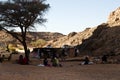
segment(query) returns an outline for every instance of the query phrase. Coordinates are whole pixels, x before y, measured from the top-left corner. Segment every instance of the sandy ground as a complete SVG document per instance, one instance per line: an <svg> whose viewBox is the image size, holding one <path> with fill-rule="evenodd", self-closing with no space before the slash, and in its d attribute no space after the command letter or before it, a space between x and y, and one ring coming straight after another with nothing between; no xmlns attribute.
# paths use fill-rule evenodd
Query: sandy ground
<svg viewBox="0 0 120 80"><path fill-rule="evenodd" d="M120 64L101 64L85 65L78 65L81 63L78 61L70 61L62 62L60 63L64 66L62 67L46 67L38 66L36 65L41 64L41 60L33 59L31 63L31 65L23 65L15 64L13 61L15 60L9 61L11 62L5 61L1 64L0 65L0 80L120 80Z"/></svg>

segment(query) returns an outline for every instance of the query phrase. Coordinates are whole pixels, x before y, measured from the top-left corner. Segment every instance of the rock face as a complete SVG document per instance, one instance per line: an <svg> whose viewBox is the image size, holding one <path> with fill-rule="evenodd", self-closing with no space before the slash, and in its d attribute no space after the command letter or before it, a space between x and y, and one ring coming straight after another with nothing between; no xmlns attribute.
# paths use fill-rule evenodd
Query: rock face
<svg viewBox="0 0 120 80"><path fill-rule="evenodd" d="M120 25L120 7L118 8L114 11L110 13L107 23L112 27L112 26L116 26Z"/></svg>
<svg viewBox="0 0 120 80"><path fill-rule="evenodd" d="M114 11L110 13L109 17L107 22L97 26L97 27L92 28L88 28L82 32L77 32L79 33L73 32L70 33L66 36L62 37L55 40L50 41L49 44L50 44L54 47L61 47L62 45L66 45L75 46L80 45L81 52L86 53L84 52L85 50L87 54L88 52L91 53L91 52L94 53L99 53L97 54L105 53L114 52L115 50L115 54L118 49L119 41L120 35L119 37L120 31L120 7L118 8ZM117 49L114 49L115 48Z"/></svg>
<svg viewBox="0 0 120 80"><path fill-rule="evenodd" d="M80 48L81 53L91 54L98 55L105 54L112 55L116 55L120 54L120 8L117 9L111 13L108 19L107 23L104 23L98 26L96 30L94 30L93 35L87 39L83 41L81 45L79 45L79 50Z"/></svg>
<svg viewBox="0 0 120 80"><path fill-rule="evenodd" d="M79 33L75 32L72 32L65 36L57 39L55 40L50 41L49 44L50 44L54 47L62 47L64 45L68 45L73 47L74 46L78 45L82 43L82 40L89 38L92 34L92 32L97 28L88 28L82 32L77 32Z"/></svg>

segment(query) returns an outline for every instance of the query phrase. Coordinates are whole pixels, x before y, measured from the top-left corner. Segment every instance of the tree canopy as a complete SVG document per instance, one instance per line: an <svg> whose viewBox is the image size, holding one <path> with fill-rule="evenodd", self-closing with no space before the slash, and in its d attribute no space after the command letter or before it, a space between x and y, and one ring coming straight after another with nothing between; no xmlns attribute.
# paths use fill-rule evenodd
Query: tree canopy
<svg viewBox="0 0 120 80"><path fill-rule="evenodd" d="M10 0L6 2L0 2L0 30L4 30L6 32L10 34L20 42L21 42L21 43L24 47L25 53L27 58L27 51L26 36L27 31L32 28L35 28L34 24L36 23L41 24L47 21L46 20L46 19L43 18L45 13L49 8L50 7L48 3L47 5L45 2L47 0L11 0L10 2ZM16 30L18 29L20 30L20 34L13 32Z"/></svg>

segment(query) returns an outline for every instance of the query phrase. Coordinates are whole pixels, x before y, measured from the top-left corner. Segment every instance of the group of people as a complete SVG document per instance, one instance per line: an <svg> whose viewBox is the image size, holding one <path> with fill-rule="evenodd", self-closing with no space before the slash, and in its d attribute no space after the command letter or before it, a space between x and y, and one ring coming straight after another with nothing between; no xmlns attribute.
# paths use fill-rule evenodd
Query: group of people
<svg viewBox="0 0 120 80"><path fill-rule="evenodd" d="M90 61L89 56L86 56L84 59L83 63L81 63L82 65L93 64L93 63L94 62ZM108 62L108 56L107 55L103 55L101 58L100 62L101 60L101 64L102 62L104 64Z"/></svg>
<svg viewBox="0 0 120 80"><path fill-rule="evenodd" d="M59 67L63 66L61 65L58 58L59 56L58 57L55 53L51 53L54 54L50 57L51 59L51 63L50 65L50 61L49 61L47 56L44 56L43 63L44 66L56 66L54 67L61 66ZM23 55L20 55L18 60L17 63L20 64L29 64L29 58L26 57L23 57ZM89 56L87 56L84 58L84 62L82 64L86 65L87 64L92 64L89 58ZM67 54L65 49L62 49L61 56L64 61L66 59L64 58L68 55ZM106 63L107 61L107 56L105 55L101 58L102 62L102 63ZM79 51L76 47L75 50L74 56L77 57L79 53ZM28 57L29 57L30 51L29 49L28 51L27 54L28 52ZM0 61L1 63L1 58Z"/></svg>
<svg viewBox="0 0 120 80"><path fill-rule="evenodd" d="M20 55L18 60L17 61L18 64L20 64L24 65L29 64L29 63L30 59L29 61L30 50L28 48L27 53L27 57L25 56L24 58L23 55Z"/></svg>
<svg viewBox="0 0 120 80"><path fill-rule="evenodd" d="M53 54L55 55L52 55L51 60L48 60L49 57L46 55L43 56L43 66L52 66L56 67L61 66L59 67L63 66L61 65L57 56L58 55ZM28 57L27 59L26 55L25 58L22 54L20 55L19 56L18 60L16 60L18 64L24 65L29 64L30 61ZM28 55L27 55L29 58L30 53L29 49L27 52Z"/></svg>
<svg viewBox="0 0 120 80"><path fill-rule="evenodd" d="M44 58L43 63L44 66L51 66L58 67L62 67L62 65L60 63L58 58L57 57L54 57L51 59L51 63L53 64L50 64L48 59L46 58Z"/></svg>
<svg viewBox="0 0 120 80"><path fill-rule="evenodd" d="M29 62L27 58L25 57L22 56L24 55L20 55L18 60L17 63L23 65L29 64Z"/></svg>

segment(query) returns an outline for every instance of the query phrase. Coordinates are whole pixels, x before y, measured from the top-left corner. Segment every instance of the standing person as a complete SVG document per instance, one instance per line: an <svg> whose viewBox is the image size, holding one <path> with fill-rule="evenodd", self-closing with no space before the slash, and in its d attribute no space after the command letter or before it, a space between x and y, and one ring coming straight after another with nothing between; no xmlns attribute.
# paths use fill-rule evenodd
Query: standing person
<svg viewBox="0 0 120 80"><path fill-rule="evenodd" d="M77 57L79 53L79 51L76 47L75 49L74 56Z"/></svg>
<svg viewBox="0 0 120 80"><path fill-rule="evenodd" d="M30 49L27 49L27 51L28 61L31 61L29 59L30 53Z"/></svg>
<svg viewBox="0 0 120 80"><path fill-rule="evenodd" d="M0 62L1 64L3 60L1 54L0 55Z"/></svg>
<svg viewBox="0 0 120 80"><path fill-rule="evenodd" d="M62 49L61 56L62 61L65 61L65 57L67 56L65 52L65 49Z"/></svg>
<svg viewBox="0 0 120 80"><path fill-rule="evenodd" d="M75 48L74 51L74 57L78 56L77 55L77 48Z"/></svg>

